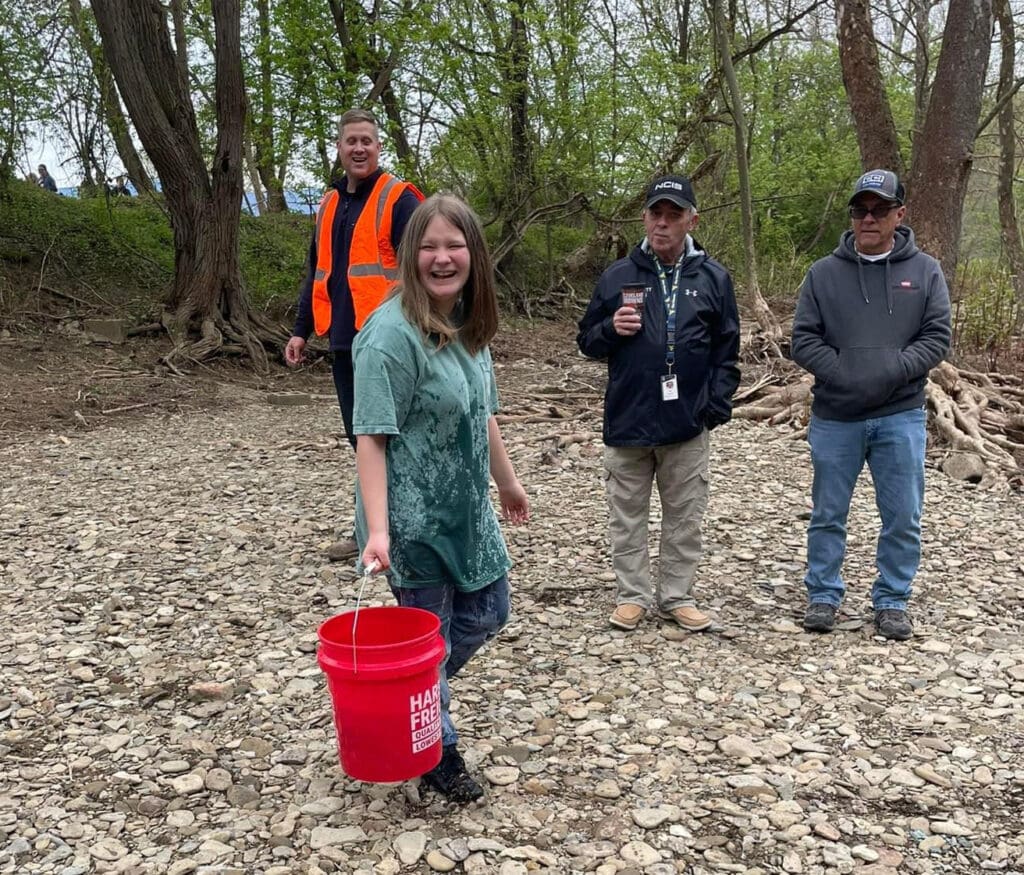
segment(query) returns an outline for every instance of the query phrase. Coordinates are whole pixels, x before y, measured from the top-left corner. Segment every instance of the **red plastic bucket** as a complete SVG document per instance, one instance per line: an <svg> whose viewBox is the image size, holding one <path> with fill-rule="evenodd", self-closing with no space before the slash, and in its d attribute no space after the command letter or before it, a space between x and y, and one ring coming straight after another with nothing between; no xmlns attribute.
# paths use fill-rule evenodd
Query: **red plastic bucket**
<svg viewBox="0 0 1024 875"><path fill-rule="evenodd" d="M320 625L318 661L326 675L332 700L341 767L348 776L366 782L397 782L420 776L437 765L442 757L439 668L446 652L438 616L418 608L387 606L358 609L332 617Z"/></svg>

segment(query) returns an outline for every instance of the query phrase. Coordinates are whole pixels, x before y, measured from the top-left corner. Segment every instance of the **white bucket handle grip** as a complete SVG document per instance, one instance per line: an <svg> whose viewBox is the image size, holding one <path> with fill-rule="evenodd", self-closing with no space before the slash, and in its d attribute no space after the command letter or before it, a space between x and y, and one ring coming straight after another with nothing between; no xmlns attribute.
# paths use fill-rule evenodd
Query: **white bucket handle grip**
<svg viewBox="0 0 1024 875"><path fill-rule="evenodd" d="M353 674L358 672L356 641L356 633L362 596L366 585L370 578L379 568L379 561L375 560L364 568L361 585L359 589L352 627L352 646Z"/></svg>

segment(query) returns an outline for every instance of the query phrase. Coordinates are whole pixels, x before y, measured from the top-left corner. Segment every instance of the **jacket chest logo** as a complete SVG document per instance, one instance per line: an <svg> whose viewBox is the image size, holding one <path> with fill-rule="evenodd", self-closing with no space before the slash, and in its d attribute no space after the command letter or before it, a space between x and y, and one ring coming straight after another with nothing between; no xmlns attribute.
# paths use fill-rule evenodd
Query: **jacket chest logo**
<svg viewBox="0 0 1024 875"><path fill-rule="evenodd" d="M687 297L692 297L696 298L699 293L699 289L694 289L686 288L682 290L683 295Z"/></svg>

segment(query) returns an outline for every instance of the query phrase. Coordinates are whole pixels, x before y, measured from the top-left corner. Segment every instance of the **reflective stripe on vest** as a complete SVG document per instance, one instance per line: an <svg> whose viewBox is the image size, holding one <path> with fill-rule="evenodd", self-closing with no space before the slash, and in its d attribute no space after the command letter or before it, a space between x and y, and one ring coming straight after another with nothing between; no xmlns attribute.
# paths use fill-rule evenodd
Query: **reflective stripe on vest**
<svg viewBox="0 0 1024 875"><path fill-rule="evenodd" d="M312 292L312 306L315 333L319 336L323 336L329 331L331 322L331 303L328 286L333 260L333 240L332 233L334 218L340 198L339 193L333 188L325 193L318 207L315 236L317 243L317 260Z"/></svg>
<svg viewBox="0 0 1024 875"><path fill-rule="evenodd" d="M351 241L349 255L348 284L353 303L356 330L360 329L368 316L381 302L399 277L397 257L391 242L393 207L404 190L409 190L422 202L423 196L416 187L384 172L376 182L356 222ZM319 336L330 330L331 310L328 282L332 269L332 241L333 219L341 195L332 188L324 197L318 210L316 234L318 251L312 298L315 330Z"/></svg>

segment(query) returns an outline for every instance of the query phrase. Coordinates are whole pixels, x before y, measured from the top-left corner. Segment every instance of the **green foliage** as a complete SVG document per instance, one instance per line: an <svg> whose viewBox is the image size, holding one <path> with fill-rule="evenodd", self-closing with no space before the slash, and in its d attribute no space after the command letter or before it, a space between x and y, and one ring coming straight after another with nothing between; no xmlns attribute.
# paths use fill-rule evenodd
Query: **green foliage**
<svg viewBox="0 0 1024 875"><path fill-rule="evenodd" d="M492 244L507 238L535 209L546 211L502 264L509 295L521 304L557 279L567 256L589 241L585 267L570 280L582 294L606 256L599 242L613 232L637 243L643 229L622 211L658 167L686 173L704 167L697 185L702 217L697 239L733 271L742 296L745 279L733 129L723 95L706 4L674 0L428 0L412 3L402 0L260 0L242 5L243 67L249 111L246 132L246 186L258 170L264 180L283 179L286 191L321 187L332 171L336 118L353 105L374 109L382 123L385 147L382 163L431 192L446 189L464 196L484 218ZM761 291L785 314L808 263L831 250L848 223L845 208L848 189L861 167L840 66L832 13L823 7L807 15L793 5L730 3L737 74L744 102ZM127 266L102 281L136 289L140 301L153 308L173 271L173 245L163 212L144 201L64 204L65 216L45 216L54 201L37 200L36 207L0 224L27 239L37 273L47 250L47 269L102 273L110 263ZM72 116L46 107L89 90L88 76L77 75L62 41L66 9L0 0L0 151L24 140L24 125L49 117L46 142L73 146L60 166L85 155L79 144L93 128L71 138ZM311 223L309 217L277 216L242 220L241 255L245 280L257 308L276 310L292 304L305 261ZM210 0L183 3L195 108L209 161L214 159L213 32ZM890 103L909 158L917 86L910 32L881 54ZM991 191L977 190L965 213L965 251L996 264L1000 247ZM588 209L560 216L558 206L579 192L586 196ZM96 168L107 167L103 137L96 140ZM394 149L401 133L412 152L399 161ZM976 149L975 167L980 169L987 149ZM880 22L880 41L892 39ZM989 318L972 314L971 326ZM98 238L86 244L87 228Z"/></svg>
<svg viewBox="0 0 1024 875"><path fill-rule="evenodd" d="M27 14L34 4L27 6L17 0L0 0L0 171L6 173L12 167L28 133L28 126L40 118L46 111L46 92L38 87L44 74L47 49L44 32L47 16L38 12Z"/></svg>
<svg viewBox="0 0 1024 875"><path fill-rule="evenodd" d="M514 290L535 290L548 288L558 278L551 273L560 253L567 253L584 244L589 236L589 229L561 224L536 224L529 228L511 258L503 265L505 282L498 284L507 305L518 311L529 311L522 298L514 296ZM498 242L495 228L490 228L487 237L492 246ZM582 290L589 294L591 289Z"/></svg>
<svg viewBox="0 0 1024 875"><path fill-rule="evenodd" d="M13 272L17 266L23 284L29 276L35 284L49 285L102 308L109 301L108 292L117 293L118 304L133 312L150 309L154 301L154 290L167 286L173 271L173 246L169 225L160 210L133 200L118 199L108 204L106 198L70 199L48 193L30 184L15 181L10 188L10 199L0 214L0 237L7 243L2 254L5 269Z"/></svg>
<svg viewBox="0 0 1024 875"><path fill-rule="evenodd" d="M36 309L35 297L40 284L74 296L100 312L122 312L139 321L155 316L174 273L174 247L172 230L160 204L143 198L77 199L55 196L22 181L12 181L0 215L0 318ZM298 283L303 275L311 230L311 218L292 214L243 219L241 226L241 256L243 276L255 306L277 315L295 303Z"/></svg>
<svg viewBox="0 0 1024 875"><path fill-rule="evenodd" d="M241 225L240 250L243 278L254 307L276 313L282 312L296 302L300 282L303 278L313 224L312 217L296 214L272 214L261 217L243 217Z"/></svg>
<svg viewBox="0 0 1024 875"><path fill-rule="evenodd" d="M962 353L984 353L991 359L1010 346L1015 329L1023 315L1011 279L1004 270L991 262L973 261L965 266L957 280L953 310L955 348ZM994 359L989 366L996 367Z"/></svg>
<svg viewBox="0 0 1024 875"><path fill-rule="evenodd" d="M756 241L760 258L767 263L792 259L794 252L805 252L817 258L831 250L848 223L845 211L846 193L860 169L858 148L841 77L836 47L817 42L807 47L779 46L774 62L766 64L755 81L748 84L756 107L754 128L751 140L751 178L757 218Z"/></svg>

